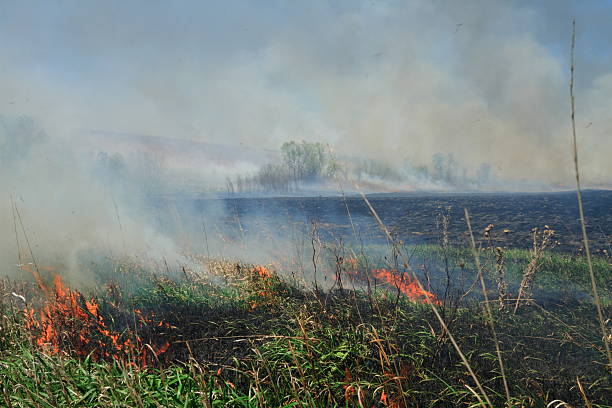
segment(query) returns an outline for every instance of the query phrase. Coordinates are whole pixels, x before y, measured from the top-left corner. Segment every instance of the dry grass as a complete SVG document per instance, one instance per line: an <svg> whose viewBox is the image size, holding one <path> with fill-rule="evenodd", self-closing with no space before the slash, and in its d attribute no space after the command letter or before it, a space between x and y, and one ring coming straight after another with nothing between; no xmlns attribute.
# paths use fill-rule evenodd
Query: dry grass
<svg viewBox="0 0 612 408"><path fill-rule="evenodd" d="M589 270L593 295L597 311L597 315L602 333L602 339L606 352L610 372L612 372L612 354L604 316L593 267L589 245L589 241L586 229L586 223L584 214L578 156L578 150L576 134L575 111L574 83L575 63L576 22L573 18L572 25L570 68L570 80L569 85L571 112L572 141L574 166L576 182L576 188L580 218L581 229Z"/></svg>

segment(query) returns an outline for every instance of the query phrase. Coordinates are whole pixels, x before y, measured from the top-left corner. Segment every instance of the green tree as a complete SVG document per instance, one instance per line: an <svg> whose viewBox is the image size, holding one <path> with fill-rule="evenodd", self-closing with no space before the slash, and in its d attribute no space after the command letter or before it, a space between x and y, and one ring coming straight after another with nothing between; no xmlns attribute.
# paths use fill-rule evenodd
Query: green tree
<svg viewBox="0 0 612 408"><path fill-rule="evenodd" d="M308 142L304 141L297 143L293 141L283 143L281 148L281 152L284 164L293 175L295 182L308 181L314 181L320 178L322 175L326 175L327 165L329 161L329 155L326 151L324 144L317 142Z"/></svg>

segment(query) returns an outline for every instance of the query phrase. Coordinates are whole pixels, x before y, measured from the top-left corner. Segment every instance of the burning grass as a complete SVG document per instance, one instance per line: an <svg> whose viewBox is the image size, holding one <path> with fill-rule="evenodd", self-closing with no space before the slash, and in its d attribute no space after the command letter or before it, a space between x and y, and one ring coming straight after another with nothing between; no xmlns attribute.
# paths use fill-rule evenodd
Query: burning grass
<svg viewBox="0 0 612 408"><path fill-rule="evenodd" d="M494 349L481 309L473 302L455 305L429 291L414 293L410 282L394 269L371 268L371 276L378 282L370 297L365 291L342 288L318 293L286 282L269 267L206 260L210 273L204 276L185 269L175 276L160 277L156 272L140 275L140 288L127 290L117 281L102 294L86 297L56 278L46 291L6 285L2 293L24 293L28 304L13 296L4 299L0 332L0 380L6 407L42 406L243 406L333 406L394 407L475 406L479 401L466 385L471 384L443 329L435 321L427 302L434 301L446 316L451 330L469 356L471 364L498 405L504 404ZM557 398L575 406L584 404L582 395L576 390L578 377L592 406L605 407L611 379L602 366L596 325L588 319L592 304L578 300L569 305L558 304L554 309L538 307L521 308L516 314L496 310L496 319L513 398L511 406L544 406ZM361 260L344 261L347 271L362 268ZM139 265L126 263L122 275ZM357 280L357 274L344 273L345 277ZM34 305L35 293L42 294Z"/></svg>
<svg viewBox="0 0 612 408"><path fill-rule="evenodd" d="M98 361L102 359L114 359L146 367L152 358L156 358L167 350L170 345L167 341L158 346L144 343L141 337L137 334L137 330L127 329L121 332L111 330L100 312L98 303L94 298L87 300L76 290L72 290L64 285L59 275L55 275L52 289L43 288L43 292L47 295L40 308L39 317L33 307L25 308L24 313L24 326L32 341L44 352L48 354L71 353L82 357L86 356L94 361ZM150 325L158 327L169 327L169 324L162 321L156 322L153 317L146 317L136 308L134 312L135 317L134 326L141 330Z"/></svg>

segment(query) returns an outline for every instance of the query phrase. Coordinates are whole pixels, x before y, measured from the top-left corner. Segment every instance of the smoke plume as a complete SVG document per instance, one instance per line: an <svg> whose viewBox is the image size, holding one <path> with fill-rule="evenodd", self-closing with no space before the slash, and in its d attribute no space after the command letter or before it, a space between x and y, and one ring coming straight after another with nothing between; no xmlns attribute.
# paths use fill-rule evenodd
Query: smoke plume
<svg viewBox="0 0 612 408"><path fill-rule="evenodd" d="M0 5L0 112L3 122L0 139L2 167L0 190L7 208L0 216L2 259L16 258L15 205L36 252L53 255L95 244L122 251L159 245L171 251L172 243L155 233L151 220L126 185L114 186L92 172L94 158L76 148L84 131L122 132L229 145L277 149L287 139L327 142L338 155L350 155L397 163L408 160L415 166L429 162L436 153L452 154L459 165L474 168L489 162L493 176L515 183L571 184L568 84L568 59L571 16L577 17L577 118L583 177L589 185L610 185L612 140L612 104L611 6L605 2L468 0L464 1L281 1L177 2L147 1L89 3L65 0L51 3L34 1L4 2ZM202 162L195 173L207 174L207 164Z"/></svg>

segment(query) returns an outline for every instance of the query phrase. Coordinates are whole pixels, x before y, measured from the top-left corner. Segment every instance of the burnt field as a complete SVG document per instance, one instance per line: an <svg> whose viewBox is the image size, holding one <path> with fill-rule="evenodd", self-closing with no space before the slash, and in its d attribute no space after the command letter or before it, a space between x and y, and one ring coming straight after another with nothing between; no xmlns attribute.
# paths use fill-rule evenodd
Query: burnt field
<svg viewBox="0 0 612 408"><path fill-rule="evenodd" d="M370 196L370 201L388 228L407 245L395 242L388 245L362 197L251 198L216 200L160 200L154 209L159 229L174 239L182 255L172 258L161 252L157 258L131 254L82 253L81 268L96 284L78 286L63 269L25 264L20 267L35 279L0 279L0 399L7 407L106 406L127 407L421 407L608 407L612 389L603 334L596 317L586 257L557 252L579 250L576 200L572 193L549 194L459 194ZM591 190L584 197L595 249L607 248L611 193ZM611 291L610 258L593 256L592 269L599 291L604 321L610 322ZM463 207L469 209L479 250L468 247ZM557 230L560 243L551 253L546 225ZM541 227L535 240L530 236L532 227ZM365 245L351 245L360 237Z"/></svg>
<svg viewBox="0 0 612 408"><path fill-rule="evenodd" d="M464 217L464 208L468 208L475 233L481 232L490 224L494 225L493 234L498 245L513 248L528 248L532 246L532 228L541 228L547 225L554 230L557 244L554 250L571 253L579 252L582 245L576 193L572 192L552 193L462 193L430 194L420 193L400 195L393 194L369 195L369 200L393 235L407 244L434 244L439 242L442 231L441 216L448 215L448 236L452 244L466 246L468 242L467 226ZM217 229L238 237L242 234L293 234L296 230L310 232L315 223L319 234L326 239L351 241L357 236L365 242L383 242L385 238L363 199L358 196L341 197L286 197L264 198L230 198L222 200L223 216ZM583 193L585 210L591 247L594 252L610 251L610 232L612 228L612 191L590 190ZM176 203L181 216L189 218L219 210L219 200L180 200ZM192 220L189 224L199 224Z"/></svg>

